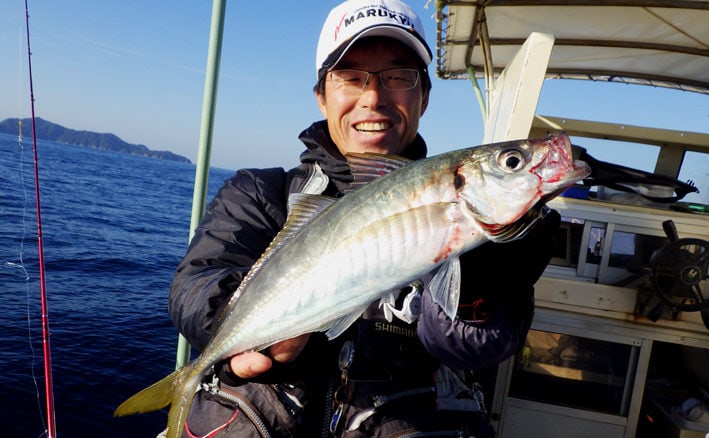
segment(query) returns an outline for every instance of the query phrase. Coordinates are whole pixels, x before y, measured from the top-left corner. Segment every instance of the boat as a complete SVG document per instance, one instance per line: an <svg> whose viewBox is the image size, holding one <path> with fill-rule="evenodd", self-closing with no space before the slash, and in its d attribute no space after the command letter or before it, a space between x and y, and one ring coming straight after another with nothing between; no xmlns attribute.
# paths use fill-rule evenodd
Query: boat
<svg viewBox="0 0 709 438"><path fill-rule="evenodd" d="M568 118L561 114L536 114L544 82L563 80L590 81L599 88L617 81L645 89L660 87L679 93L709 94L709 1L603 0L441 0L436 2L436 73L441 79L471 79L484 116L484 142L538 137L564 130L571 136L576 152L590 160L594 171L589 178L549 204L563 215L555 255L535 287L536 307L533 325L519 354L496 367L486 388L490 417L498 437L709 437L709 209L705 203L681 201L687 194L698 190L692 183L679 181L684 166L699 159L709 163L709 133L629 125L622 120L613 123ZM654 170L643 171L595 159L583 145L599 139L622 148L637 144L656 156Z"/></svg>

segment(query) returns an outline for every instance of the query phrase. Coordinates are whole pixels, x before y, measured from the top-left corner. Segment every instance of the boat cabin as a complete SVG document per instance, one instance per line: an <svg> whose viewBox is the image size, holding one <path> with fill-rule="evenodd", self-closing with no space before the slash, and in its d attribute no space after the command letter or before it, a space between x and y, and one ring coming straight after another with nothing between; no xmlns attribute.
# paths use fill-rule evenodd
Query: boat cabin
<svg viewBox="0 0 709 438"><path fill-rule="evenodd" d="M588 1L444 0L436 2L437 22L436 75L445 79L470 79L474 85L485 121L484 143L544 136L550 132L567 131L581 155L594 156L584 145L597 139L649 146L657 156L653 171L647 172L599 160L591 161L593 172L590 178L549 203L563 218L555 256L537 284L535 320L521 353L496 368L486 395L492 421L500 437L709 437L709 266L709 205L692 200L697 187L679 180L689 160L709 163L709 134L627 125L622 119L614 123L570 119L561 114L542 115L535 112L544 80L567 79L628 83L632 86L665 87L709 96L709 1ZM478 88L478 79L484 79L485 90Z"/></svg>

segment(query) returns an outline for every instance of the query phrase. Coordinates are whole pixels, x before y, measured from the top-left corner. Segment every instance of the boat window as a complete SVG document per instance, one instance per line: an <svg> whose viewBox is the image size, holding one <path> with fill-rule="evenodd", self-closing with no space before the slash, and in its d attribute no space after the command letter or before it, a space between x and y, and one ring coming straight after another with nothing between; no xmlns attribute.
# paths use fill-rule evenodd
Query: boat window
<svg viewBox="0 0 709 438"><path fill-rule="evenodd" d="M607 231L607 224L574 217L562 217L561 223L557 232L555 252L549 264L551 268L546 271L548 275L565 277L569 275L593 279L598 277L599 268L603 253L603 249Z"/></svg>
<svg viewBox="0 0 709 438"><path fill-rule="evenodd" d="M607 231L607 224L603 223L589 223L587 233L588 233L583 242L585 251L584 258L578 270L578 275L584 277L597 279L599 274L599 268L602 260Z"/></svg>
<svg viewBox="0 0 709 438"><path fill-rule="evenodd" d="M585 220L581 219L562 217L561 223L556 235L555 241L556 245L550 264L559 266L570 267L577 267L579 260L579 253Z"/></svg>
<svg viewBox="0 0 709 438"><path fill-rule="evenodd" d="M603 244L605 237L606 232L605 228L597 227L592 227L590 231L590 235L588 243L587 252L587 257L586 259L587 263L596 264L600 263L602 256Z"/></svg>
<svg viewBox="0 0 709 438"><path fill-rule="evenodd" d="M534 401L624 416L627 412L632 383L633 369L639 348L632 345L538 330L530 330L523 348L515 360L509 392L510 396Z"/></svg>
<svg viewBox="0 0 709 438"><path fill-rule="evenodd" d="M667 238L658 236L653 236L628 232L616 231L613 235L611 246L611 251L608 266L611 267L624 268L632 272L650 266L650 260L653 253L664 246L667 242Z"/></svg>

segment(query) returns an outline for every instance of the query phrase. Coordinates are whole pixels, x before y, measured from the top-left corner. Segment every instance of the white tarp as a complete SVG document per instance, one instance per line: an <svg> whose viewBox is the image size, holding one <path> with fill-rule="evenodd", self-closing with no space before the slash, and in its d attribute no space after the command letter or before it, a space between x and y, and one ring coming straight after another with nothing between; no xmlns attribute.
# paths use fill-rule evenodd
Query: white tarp
<svg viewBox="0 0 709 438"><path fill-rule="evenodd" d="M459 0L450 2L442 1L443 6L438 15L438 42L437 74L444 78L466 78L468 66L473 66L477 76L484 76L485 57L479 36L487 32L488 38L482 38L484 45L489 43L493 72L498 75L533 31L554 35L555 41L546 77L556 77L645 83L684 89L709 94L709 1L606 1L602 2L582 1Z"/></svg>

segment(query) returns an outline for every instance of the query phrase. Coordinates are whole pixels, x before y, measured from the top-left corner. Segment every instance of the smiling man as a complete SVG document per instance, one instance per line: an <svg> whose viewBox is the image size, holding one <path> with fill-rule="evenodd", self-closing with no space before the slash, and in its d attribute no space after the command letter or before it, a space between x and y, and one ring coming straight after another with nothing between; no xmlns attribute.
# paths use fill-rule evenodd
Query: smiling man
<svg viewBox="0 0 709 438"><path fill-rule="evenodd" d="M395 302L382 307L376 302L341 336L329 342L320 332L277 343L264 351L239 354L220 363L196 395L182 436L267 437L386 437L419 432L442 437L492 437L480 388L473 383L472 372L488 369L513 355L522 345L533 315L533 285L550 259L555 216L551 214L524 239L508 244L485 245L461 257L462 275L460 315L451 321L431 298L427 288L404 288ZM226 182L212 202L176 272L170 294L169 311L175 325L195 349L204 349L219 320L219 315L244 277L286 222L288 194L296 192L341 197L354 182L345 154L368 152L403 156L413 160L424 158L428 148L418 132L420 118L427 108L431 84L427 68L433 56L426 42L421 21L409 6L396 0L349 0L335 7L324 22L317 49L315 97L324 119L311 125L299 137L307 149L300 155L301 165L286 172L281 168L240 170ZM515 275L507 275L506 266L515 266Z"/></svg>
<svg viewBox="0 0 709 438"><path fill-rule="evenodd" d="M402 43L377 37L368 37L360 40L342 57L332 69L324 73L322 80L323 85L317 91L318 105L327 122L330 137L341 153L356 152L370 152L386 154L401 154L416 138L420 116L424 113L428 100L428 88L424 89L423 83L428 83L420 78L426 74L421 60Z"/></svg>

